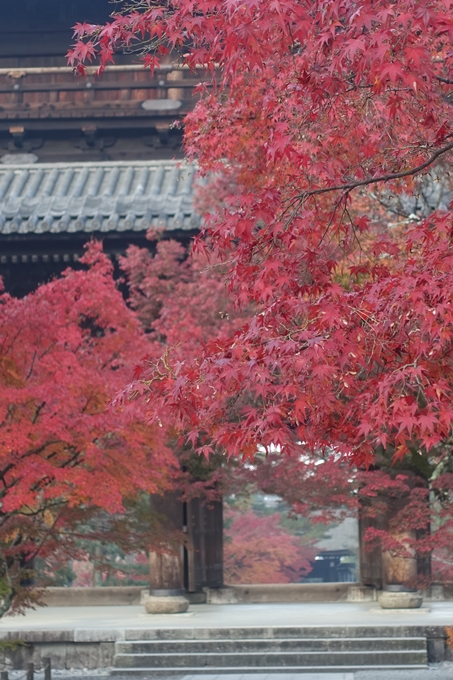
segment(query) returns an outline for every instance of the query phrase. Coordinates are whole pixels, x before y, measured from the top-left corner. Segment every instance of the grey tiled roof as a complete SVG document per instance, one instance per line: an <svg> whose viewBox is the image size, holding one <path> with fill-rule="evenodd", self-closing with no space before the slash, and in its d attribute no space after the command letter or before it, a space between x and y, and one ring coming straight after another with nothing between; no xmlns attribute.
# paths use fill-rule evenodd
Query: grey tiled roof
<svg viewBox="0 0 453 680"><path fill-rule="evenodd" d="M175 161L138 162L72 163L16 165L0 165L0 235L76 232L146 231L150 226L167 230L196 229L201 221L192 209L194 166Z"/></svg>

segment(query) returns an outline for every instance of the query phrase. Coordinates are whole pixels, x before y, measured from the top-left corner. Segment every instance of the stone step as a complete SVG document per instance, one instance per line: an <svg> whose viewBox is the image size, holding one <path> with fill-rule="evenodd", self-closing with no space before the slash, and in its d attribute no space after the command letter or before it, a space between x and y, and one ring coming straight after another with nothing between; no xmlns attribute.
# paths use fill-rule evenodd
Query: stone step
<svg viewBox="0 0 453 680"><path fill-rule="evenodd" d="M413 638L399 637L383 639L379 637L358 638L354 637L345 637L343 638L299 638L250 639L242 640L233 639L181 640L164 641L158 640L147 640L116 642L116 654L162 654L174 652L195 653L207 653L211 652L222 653L277 651L324 651L377 650L381 649L392 650L403 650L408 649L426 651L426 639L422 637Z"/></svg>
<svg viewBox="0 0 453 680"><path fill-rule="evenodd" d="M225 639L243 640L247 639L308 638L377 637L383 638L404 637L419 637L423 633L419 626L407 625L375 625L371 626L296 626L260 627L199 628L195 627L179 628L126 629L124 639L128 641L161 640L196 640Z"/></svg>
<svg viewBox="0 0 453 680"><path fill-rule="evenodd" d="M337 673L353 673L366 670L370 671L370 666L358 665L353 665L333 666L329 664L320 666L306 666L302 668L298 666L275 667L269 666L265 668L266 674L280 674L284 673L295 674L324 673L328 671L330 674ZM181 675L181 667L169 667L164 669L136 668L131 667L127 669L119 668L113 668L111 671L111 676L137 677L157 677ZM252 674L257 672L256 667L188 667L184 668L184 675L201 675L205 674L212 675L233 674L237 675L248 674ZM405 671L418 670L427 668L427 664L404 664L396 665L385 665L373 666L373 670Z"/></svg>
<svg viewBox="0 0 453 680"><path fill-rule="evenodd" d="M239 653L235 652L221 654L217 653L200 653L180 652L160 654L116 654L114 661L114 667L124 669L139 668L143 669L178 668L187 672L186 668L228 668L237 667L262 668L303 667L361 666L374 668L384 666L388 667L401 666L426 666L427 662L426 649L409 649L400 650L355 650L320 652L313 651L295 652L271 652L267 651Z"/></svg>
<svg viewBox="0 0 453 680"><path fill-rule="evenodd" d="M197 628L130 630L126 631L125 639L116 643L113 675L148 676L184 674L214 674L279 673L351 672L374 669L406 670L427 668L427 646L425 629L417 626L304 626L201 629Z"/></svg>

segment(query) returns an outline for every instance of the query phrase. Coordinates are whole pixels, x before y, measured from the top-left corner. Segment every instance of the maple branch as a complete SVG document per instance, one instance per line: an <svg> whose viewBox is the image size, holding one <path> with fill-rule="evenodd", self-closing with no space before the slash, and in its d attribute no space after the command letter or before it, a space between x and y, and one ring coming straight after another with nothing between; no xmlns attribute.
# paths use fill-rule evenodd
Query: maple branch
<svg viewBox="0 0 453 680"><path fill-rule="evenodd" d="M18 330L12 339L10 343L5 349L3 345L2 346L2 354L6 355L11 349L14 345L17 339L22 333L24 329L24 327L23 326L18 329Z"/></svg>
<svg viewBox="0 0 453 680"><path fill-rule="evenodd" d="M27 380L31 377L33 370L37 354L37 353L36 349L33 354L32 360L31 363L30 368L27 374L26 379Z"/></svg>
<svg viewBox="0 0 453 680"><path fill-rule="evenodd" d="M4 420L0 422L0 427L4 427L6 424L6 418L8 417L10 418L10 422L13 422L14 417L14 413L16 409L15 405L13 404L9 404L6 410L6 415Z"/></svg>
<svg viewBox="0 0 453 680"><path fill-rule="evenodd" d="M345 205L343 215L346 214L349 220L353 237L356 242L360 252L360 256L361 258L362 254L366 257L371 261L371 257L368 256L364 250L361 242L357 235L357 231L355 227L354 221L349 211Z"/></svg>
<svg viewBox="0 0 453 680"><path fill-rule="evenodd" d="M66 461L62 464L60 466L61 469L65 468L69 466L73 468L83 463L85 459L80 457L83 456L83 452L79 451L77 451L77 452L73 454L71 458Z"/></svg>
<svg viewBox="0 0 453 680"><path fill-rule="evenodd" d="M11 514L17 517L36 517L43 514L47 510L56 507L67 505L68 501L59 500L40 505L37 509L33 510L30 505L25 505L21 508L15 511ZM39 489L40 487L35 485L32 489L33 490Z"/></svg>
<svg viewBox="0 0 453 680"><path fill-rule="evenodd" d="M346 205L346 201L345 196L341 196L336 202L333 209L330 219L318 243L318 248L320 247L330 228L334 220L336 212L344 199L345 201L345 207Z"/></svg>
<svg viewBox="0 0 453 680"><path fill-rule="evenodd" d="M45 442L37 448L31 449L27 452L22 455L21 460L29 457L34 455L37 456L43 452L48 447L54 446L54 445L62 443L64 444L64 441L60 439L50 440Z"/></svg>
<svg viewBox="0 0 453 680"><path fill-rule="evenodd" d="M374 178L368 178L364 180L360 180L330 187L326 187L303 192L294 198L296 198L302 201L312 196L318 195L334 191L342 191L349 192L359 187L377 183L390 181L400 179L414 175L422 171L431 165L438 158L453 149L453 141L447 145L439 149L425 161L419 165L408 170L379 176Z"/></svg>
<svg viewBox="0 0 453 680"><path fill-rule="evenodd" d="M31 422L33 423L31 424L35 424L38 418L41 411L44 407L46 403L44 400L36 409Z"/></svg>
<svg viewBox="0 0 453 680"><path fill-rule="evenodd" d="M453 84L453 80L451 79L446 78L436 75L435 78L439 81L446 84Z"/></svg>
<svg viewBox="0 0 453 680"><path fill-rule="evenodd" d="M1 471L0 472L0 479L3 483L5 489L8 489L8 485L7 487L5 476L14 466L12 463L10 463ZM1 493L0 496L1 498Z"/></svg>

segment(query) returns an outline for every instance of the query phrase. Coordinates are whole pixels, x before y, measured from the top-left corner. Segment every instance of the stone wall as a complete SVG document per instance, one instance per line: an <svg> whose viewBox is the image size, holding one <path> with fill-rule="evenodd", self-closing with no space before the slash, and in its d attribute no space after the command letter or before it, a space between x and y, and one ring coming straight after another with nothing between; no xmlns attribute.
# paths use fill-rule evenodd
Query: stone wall
<svg viewBox="0 0 453 680"><path fill-rule="evenodd" d="M27 664L33 662L38 671L43 665L42 659L47 657L51 659L52 668L59 669L91 669L112 667L116 640L122 637L121 631L97 630L92 631L76 630L51 630L47 631L26 631L4 632L0 633L0 665L7 663L7 667L17 669L25 669Z"/></svg>

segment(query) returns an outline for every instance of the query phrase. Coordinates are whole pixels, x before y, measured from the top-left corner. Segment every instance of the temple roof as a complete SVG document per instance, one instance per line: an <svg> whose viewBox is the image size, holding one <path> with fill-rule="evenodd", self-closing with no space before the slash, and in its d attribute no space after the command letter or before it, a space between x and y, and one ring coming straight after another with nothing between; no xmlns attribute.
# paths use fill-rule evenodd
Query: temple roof
<svg viewBox="0 0 453 680"><path fill-rule="evenodd" d="M6 165L0 166L0 235L21 234L113 232L133 231L143 232L151 227L168 230L197 230L201 219L194 213L193 200L194 166L180 161L143 161L139 162L108 162Z"/></svg>

